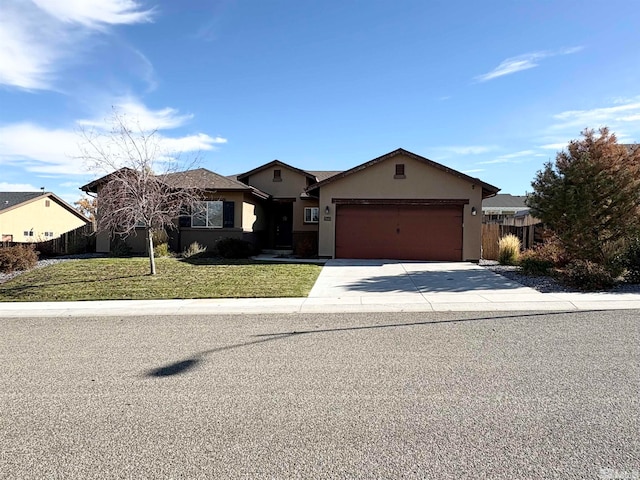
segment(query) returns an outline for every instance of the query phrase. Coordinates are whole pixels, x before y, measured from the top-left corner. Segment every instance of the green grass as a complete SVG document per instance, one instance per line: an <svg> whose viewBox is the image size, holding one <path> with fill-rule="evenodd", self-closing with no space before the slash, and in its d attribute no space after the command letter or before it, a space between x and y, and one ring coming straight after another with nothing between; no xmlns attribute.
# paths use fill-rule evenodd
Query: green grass
<svg viewBox="0 0 640 480"><path fill-rule="evenodd" d="M95 259L67 261L26 272L0 285L0 301L69 301L92 300L134 299L248 298L255 297L303 297L307 296L321 270L321 266L304 264L274 264L247 260L229 261L220 261L212 259L200 259L189 263L172 258L157 258L157 275L149 276L149 258L102 258Z"/></svg>

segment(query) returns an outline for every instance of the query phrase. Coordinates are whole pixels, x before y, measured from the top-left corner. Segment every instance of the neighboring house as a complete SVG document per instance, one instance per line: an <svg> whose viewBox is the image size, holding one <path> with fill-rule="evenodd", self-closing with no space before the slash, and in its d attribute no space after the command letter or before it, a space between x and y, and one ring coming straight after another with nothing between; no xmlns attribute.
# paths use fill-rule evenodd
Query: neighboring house
<svg viewBox="0 0 640 480"><path fill-rule="evenodd" d="M542 221L530 214L530 208L525 204L526 196L516 196L508 194L498 194L495 196L484 200L482 208L483 215L482 220L484 225L500 225L499 232L490 234L499 237L506 234L511 233L520 238L523 248L530 248L537 242L542 240Z"/></svg>
<svg viewBox="0 0 640 480"><path fill-rule="evenodd" d="M481 251L481 211L483 199L495 195L498 188L403 149L399 149L343 172L327 171L306 171L276 160L239 175L224 177L203 169L174 174L171 184L177 187L199 187L204 191L202 208L211 213L203 223L203 215L196 212L177 220L178 230L172 237L175 246L184 250L192 240L211 247L221 237L245 238L265 249L292 250L299 254L335 258L378 258L434 260L480 260ZM81 188L86 192L99 194L99 186L107 176ZM108 251L108 237L98 237L99 251Z"/></svg>
<svg viewBox="0 0 640 480"><path fill-rule="evenodd" d="M516 196L508 194L497 194L495 196L485 199L482 204L483 223L503 223L512 224L513 220L516 217L522 217L529 214L529 207L525 204L526 196Z"/></svg>
<svg viewBox="0 0 640 480"><path fill-rule="evenodd" d="M41 242L57 238L65 233L88 224L91 221L66 202L51 192L0 192L0 233L2 242L29 243Z"/></svg>

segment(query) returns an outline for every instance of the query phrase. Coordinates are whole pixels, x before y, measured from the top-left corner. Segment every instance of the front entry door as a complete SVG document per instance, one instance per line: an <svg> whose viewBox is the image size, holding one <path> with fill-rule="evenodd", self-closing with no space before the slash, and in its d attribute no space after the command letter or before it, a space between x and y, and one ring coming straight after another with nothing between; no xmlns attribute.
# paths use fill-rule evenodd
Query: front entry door
<svg viewBox="0 0 640 480"><path fill-rule="evenodd" d="M293 207L293 203L289 202L275 203L275 248L292 248Z"/></svg>

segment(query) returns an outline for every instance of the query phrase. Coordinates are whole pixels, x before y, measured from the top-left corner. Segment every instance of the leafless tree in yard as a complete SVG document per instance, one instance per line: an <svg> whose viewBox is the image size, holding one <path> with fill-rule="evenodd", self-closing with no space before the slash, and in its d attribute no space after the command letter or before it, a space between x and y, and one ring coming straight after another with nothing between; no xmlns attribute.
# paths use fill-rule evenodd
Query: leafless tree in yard
<svg viewBox="0 0 640 480"><path fill-rule="evenodd" d="M106 131L96 127L81 130L80 157L91 170L108 173L106 180L99 188L99 200L96 230L109 232L111 236L126 237L135 233L137 227L144 227L146 236L151 276L156 274L153 239L153 233L175 228L174 220L184 211L191 208L199 199L199 192L196 188L172 187L171 174L186 166L162 146L162 139L156 130L147 131L137 122L132 122L123 115L114 110L111 131Z"/></svg>

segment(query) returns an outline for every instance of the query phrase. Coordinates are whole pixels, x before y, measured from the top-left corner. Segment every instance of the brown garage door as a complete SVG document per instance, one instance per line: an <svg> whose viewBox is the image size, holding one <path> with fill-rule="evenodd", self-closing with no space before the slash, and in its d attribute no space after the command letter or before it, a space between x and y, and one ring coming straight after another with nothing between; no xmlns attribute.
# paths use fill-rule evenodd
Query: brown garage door
<svg viewBox="0 0 640 480"><path fill-rule="evenodd" d="M354 258L367 259L378 258L416 260L457 261L462 260L462 206L377 205L337 205L336 239L336 258Z"/></svg>

